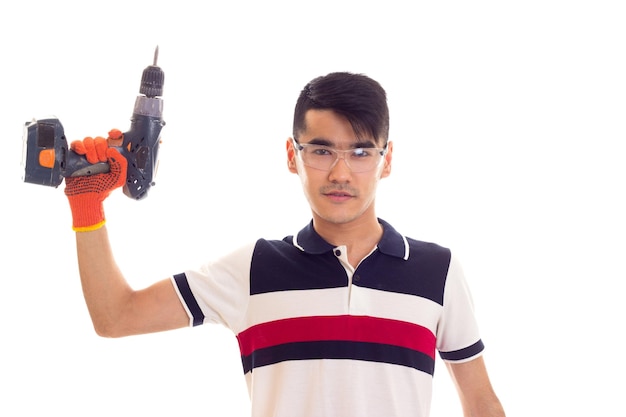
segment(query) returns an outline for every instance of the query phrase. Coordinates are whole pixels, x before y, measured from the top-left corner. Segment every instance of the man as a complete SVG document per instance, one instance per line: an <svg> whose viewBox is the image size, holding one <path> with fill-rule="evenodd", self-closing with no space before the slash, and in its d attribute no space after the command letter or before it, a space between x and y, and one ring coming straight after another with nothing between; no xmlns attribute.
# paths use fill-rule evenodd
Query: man
<svg viewBox="0 0 626 417"><path fill-rule="evenodd" d="M101 137L72 143L73 148L93 162L108 161L112 172L91 177L66 178L66 191L72 211L83 291L96 332L105 337L118 337L218 322L232 330L237 337L252 405L252 416L428 416L436 350L443 358L456 385L465 416L505 416L502 407L493 390L481 355L483 350L466 284L459 264L447 248L404 237L375 215L375 199L378 182L390 174L394 144L388 140L389 117L385 90L375 81L361 74L332 73L312 80L302 91L295 106L293 136L286 141L288 171L298 175L312 211L312 221L298 233L280 240L258 240L198 269L185 271L140 291L133 291L114 262L104 221L103 200L125 181L126 160Z"/></svg>

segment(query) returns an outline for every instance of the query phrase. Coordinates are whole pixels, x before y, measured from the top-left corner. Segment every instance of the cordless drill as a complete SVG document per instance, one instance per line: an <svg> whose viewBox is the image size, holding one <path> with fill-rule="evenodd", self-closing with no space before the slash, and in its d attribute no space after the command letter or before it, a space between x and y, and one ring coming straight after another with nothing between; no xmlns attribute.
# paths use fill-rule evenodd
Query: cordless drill
<svg viewBox="0 0 626 417"><path fill-rule="evenodd" d="M162 96L164 81L164 72L157 66L158 46L155 51L153 64L143 70L139 93L136 99L129 130L123 134L122 143L117 148L126 159L128 164L126 181L122 191L126 196L138 200L145 198L150 187L154 185L153 179L157 171L160 133L165 123L162 118L163 104ZM99 174L109 172L110 168L107 162L90 164L84 156L78 154L69 148L62 124L57 118L46 118L24 123L24 153L23 157L24 173L23 181L30 183L58 187L65 177Z"/></svg>

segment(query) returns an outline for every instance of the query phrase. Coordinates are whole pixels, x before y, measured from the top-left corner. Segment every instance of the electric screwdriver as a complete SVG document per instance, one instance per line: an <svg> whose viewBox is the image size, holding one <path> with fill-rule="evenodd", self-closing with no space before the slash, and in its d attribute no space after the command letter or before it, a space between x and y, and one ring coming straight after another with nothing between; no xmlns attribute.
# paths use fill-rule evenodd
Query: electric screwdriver
<svg viewBox="0 0 626 417"><path fill-rule="evenodd" d="M126 196L138 200L145 198L150 187L154 185L154 179L158 165L158 153L160 142L160 134L165 123L162 117L163 109L163 99L164 73L157 64L158 46L155 51L153 64L143 70L139 93L136 99L131 119L130 129L123 133L121 145L116 147L126 159L128 164L126 181L122 191ZM62 124L57 118L45 118L25 123L23 139L24 143L23 160L25 182L56 187L60 185L64 178L72 176L91 175L108 172L110 168L108 162L90 164L83 155L78 154L69 148Z"/></svg>

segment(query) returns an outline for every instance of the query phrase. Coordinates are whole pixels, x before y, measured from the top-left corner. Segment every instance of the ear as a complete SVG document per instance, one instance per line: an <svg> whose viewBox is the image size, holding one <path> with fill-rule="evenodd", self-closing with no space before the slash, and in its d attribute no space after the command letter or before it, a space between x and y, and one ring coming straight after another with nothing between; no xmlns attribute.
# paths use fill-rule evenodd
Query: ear
<svg viewBox="0 0 626 417"><path fill-rule="evenodd" d="M384 157L385 158L384 163L384 165L381 172L381 178L384 178L390 175L391 171L391 166L393 154L393 142L389 141L387 145L387 151Z"/></svg>
<svg viewBox="0 0 626 417"><path fill-rule="evenodd" d="M293 140L292 138L288 138L286 142L287 161L287 165L290 172L295 174L299 173L297 172L296 157L296 151L293 144Z"/></svg>

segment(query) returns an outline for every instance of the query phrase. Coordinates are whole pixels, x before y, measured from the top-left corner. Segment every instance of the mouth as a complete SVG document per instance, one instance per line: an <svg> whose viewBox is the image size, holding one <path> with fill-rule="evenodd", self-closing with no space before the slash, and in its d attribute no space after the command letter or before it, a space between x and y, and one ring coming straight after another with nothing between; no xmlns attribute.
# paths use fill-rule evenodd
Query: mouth
<svg viewBox="0 0 626 417"><path fill-rule="evenodd" d="M328 191L321 193L332 201L334 201L339 202L348 200L354 197L355 196L351 193L346 191L338 190L331 190L333 191Z"/></svg>

